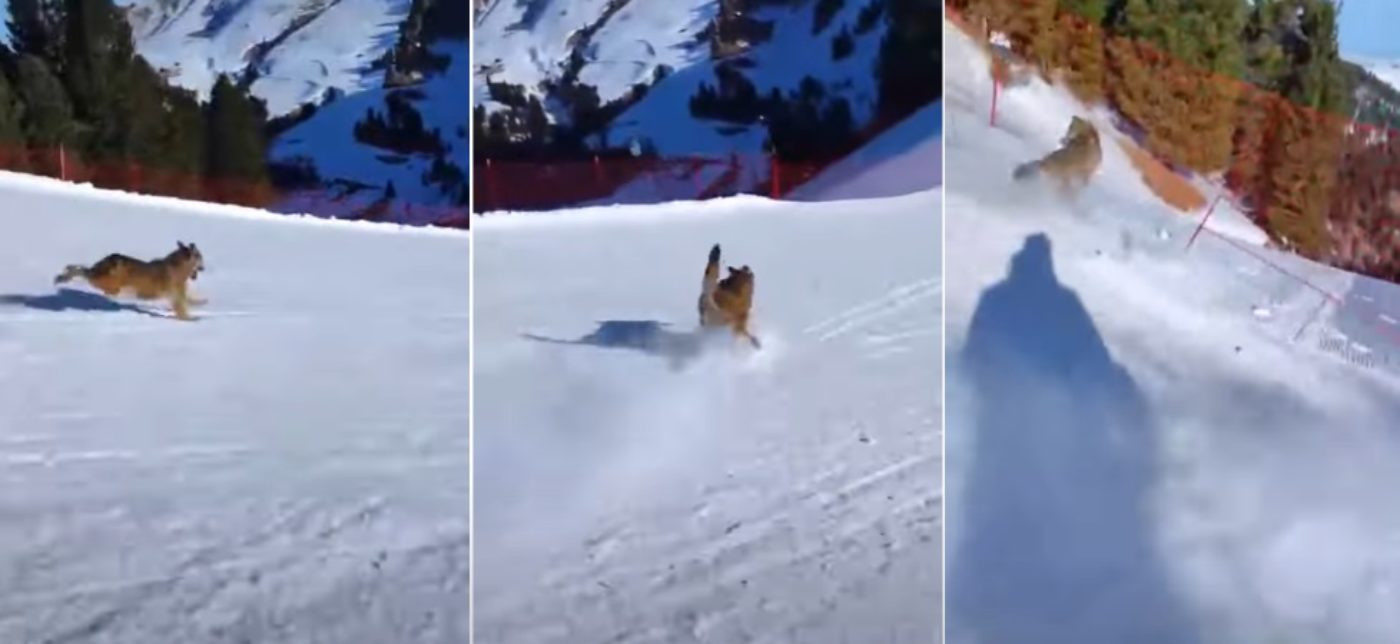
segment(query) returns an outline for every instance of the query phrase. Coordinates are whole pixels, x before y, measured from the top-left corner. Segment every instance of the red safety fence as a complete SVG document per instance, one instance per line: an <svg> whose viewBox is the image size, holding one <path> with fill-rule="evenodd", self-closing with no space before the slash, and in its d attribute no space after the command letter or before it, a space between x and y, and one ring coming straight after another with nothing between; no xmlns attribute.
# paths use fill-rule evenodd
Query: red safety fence
<svg viewBox="0 0 1400 644"><path fill-rule="evenodd" d="M768 156L735 155L724 158L693 156L667 159L649 158L594 158L587 161L535 162L500 162L487 159L477 165L473 175L475 212L544 210L595 203L652 203L670 200L700 200L742 194L755 194L780 199L819 173L828 163L785 163Z"/></svg>
<svg viewBox="0 0 1400 644"><path fill-rule="evenodd" d="M128 160L98 160L83 158L65 147L31 148L0 146L0 170L31 174L132 193L259 208L281 213L418 225L467 228L470 220L465 206L434 204L416 204L402 200L382 200L377 189L360 192L332 186L316 186L293 190L279 190L269 182L238 179L215 179L181 168L158 168Z"/></svg>
<svg viewBox="0 0 1400 644"><path fill-rule="evenodd" d="M1213 185L1217 193L1199 213L1200 221L1185 246L1189 250L1203 233L1319 295L1321 307L1331 302L1364 319L1368 328L1400 348L1400 328L1386 322L1387 313L1366 300L1345 297L1284 266L1261 250L1209 227L1210 220L1221 202L1228 202L1255 222L1270 238L1270 245L1335 267L1392 282L1400 282L1400 137L1392 128L1360 122L1348 116L1301 106L1244 80L1186 65L1144 42L1106 34L1098 25L1075 15L1063 13L1043 22L1046 29L1067 29L1082 43L1085 37L1106 56L1128 51L1171 73L1158 82L1175 89L1191 86L1233 97L1227 165L1218 181L1203 180L1153 149L1170 148L1172 143L1121 120L1119 134L1134 142L1172 173ZM990 42L998 30L994 16L1006 6L980 12L994 2L962 0L945 7L949 21L982 45L991 56L988 73L993 82L988 121L996 128L999 103L1010 89L1004 84L1010 66L1019 65L1054 76L1065 69L1040 58L1024 33L1010 40L1010 47ZM1030 9L1035 0L1020 0L1023 9ZM1289 235L1308 236L1305 243ZM1299 338L1312 320L1297 331Z"/></svg>
<svg viewBox="0 0 1400 644"><path fill-rule="evenodd" d="M878 115L858 131L838 152L822 159L796 161L783 158L781 154L760 154L734 151L726 155L682 155L666 157L595 156L587 159L512 161L482 158L473 161L473 210L478 214L496 211L532 211L616 203L655 203L660 201L706 199L750 193L781 200L833 164L849 156L908 117ZM940 178L930 175L930 187L935 186Z"/></svg>

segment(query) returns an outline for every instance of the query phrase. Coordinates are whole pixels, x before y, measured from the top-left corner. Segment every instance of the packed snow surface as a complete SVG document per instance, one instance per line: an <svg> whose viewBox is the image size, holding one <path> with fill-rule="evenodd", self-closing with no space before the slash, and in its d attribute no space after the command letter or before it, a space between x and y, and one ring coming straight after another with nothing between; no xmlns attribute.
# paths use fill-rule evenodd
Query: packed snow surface
<svg viewBox="0 0 1400 644"><path fill-rule="evenodd" d="M0 240L0 642L464 642L468 634L469 243L466 233L338 222L109 192L4 172L0 177L6 233ZM90 264L113 251L151 259L174 250L177 240L196 243L208 267L192 287L209 302L190 323L171 319L166 303L107 298L78 281L56 288L52 278L68 263Z"/></svg>
<svg viewBox="0 0 1400 644"><path fill-rule="evenodd" d="M476 328L476 640L479 644L546 642L933 642L941 632L941 365L940 192L927 189L901 198L812 204L776 202L754 197L485 217L475 228L480 320ZM697 336L697 299L707 252L721 243L724 265L749 265L757 275L753 330L764 344L756 351L725 336Z"/></svg>
<svg viewBox="0 0 1400 644"><path fill-rule="evenodd" d="M1052 150L1073 113L1088 115L1109 131L1101 111L1082 108L1063 91L1037 82L1001 93L996 129L987 125L991 91L987 60L963 33L950 27L947 36L947 187L948 479L948 636L950 642L1395 642L1400 634L1400 513L1391 493L1400 485L1400 387L1394 334L1383 331L1396 317L1397 289L1236 239L1249 229L1204 232L1188 250L1187 242L1202 213L1183 215L1156 201L1117 146L1106 146L1104 166L1084 194L1060 201L1048 186L1010 182L1014 165Z"/></svg>

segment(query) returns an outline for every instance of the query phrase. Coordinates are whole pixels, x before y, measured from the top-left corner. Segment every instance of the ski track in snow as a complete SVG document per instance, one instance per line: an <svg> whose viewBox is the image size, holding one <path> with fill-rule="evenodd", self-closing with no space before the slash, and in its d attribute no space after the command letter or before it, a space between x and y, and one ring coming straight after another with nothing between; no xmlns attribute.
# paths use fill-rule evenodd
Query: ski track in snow
<svg viewBox="0 0 1400 644"><path fill-rule="evenodd" d="M940 307L938 191L890 199L806 204L779 204L751 198L575 211L561 214L487 217L477 228L478 272L506 277L480 283L478 341L477 642L934 641L940 629ZM725 264L750 264L757 273L754 332L765 343L759 352L690 335L705 254L713 242L722 243Z"/></svg>
<svg viewBox="0 0 1400 644"><path fill-rule="evenodd" d="M467 637L468 377L468 236L300 219L111 193L4 173L0 178L7 234L0 238L0 573L0 642L332 642L363 641L462 642ZM90 263L111 252L158 258L179 240L197 243L208 267L192 287L210 303L189 323L168 319L164 302L111 301L78 282L55 288L52 276L67 263Z"/></svg>
<svg viewBox="0 0 1400 644"><path fill-rule="evenodd" d="M1400 389L1396 370L1379 357L1397 348L1369 338L1362 348L1336 340L1348 326L1383 322L1359 304L1378 292L1395 301L1398 287L1369 282L1370 293L1356 290L1365 279L1250 244L1261 238L1243 219L1225 220L1218 232L1241 241L1204 233L1188 251L1184 246L1202 213L1187 216L1166 208L1147 191L1122 152L1109 144L1102 170L1084 194L1068 203L1056 202L1045 186L1011 184L1010 169L1053 148L1071 114L1086 115L1108 129L1105 113L1077 106L1066 93L1036 81L1001 94L996 130L987 126L991 92L986 59L960 31L947 27L948 138L947 249L948 425L949 642L982 642L1032 633L1039 641L1239 642L1394 642L1400 635L1400 514L1389 494L1400 482ZM1310 287L1253 257L1245 249L1334 294L1348 294L1341 306L1325 302Z"/></svg>

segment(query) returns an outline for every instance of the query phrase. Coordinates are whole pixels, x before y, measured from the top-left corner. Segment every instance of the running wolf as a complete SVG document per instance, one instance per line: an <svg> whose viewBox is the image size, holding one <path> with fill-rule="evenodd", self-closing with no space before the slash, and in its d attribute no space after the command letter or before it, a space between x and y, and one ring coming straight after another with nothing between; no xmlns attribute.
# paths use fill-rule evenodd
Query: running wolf
<svg viewBox="0 0 1400 644"><path fill-rule="evenodd" d="M146 261L117 253L110 254L91 266L69 265L54 280L55 285L64 284L79 276L109 297L115 297L126 291L143 300L166 299L170 302L176 317L182 320L190 320L188 306L202 306L208 301L192 297L188 290L188 281L195 279L204 268L202 255L196 245L177 242L177 249L162 258Z"/></svg>
<svg viewBox="0 0 1400 644"><path fill-rule="evenodd" d="M1043 173L1053 176L1058 182L1062 190L1082 189L1100 166L1102 159L1099 133L1093 124L1075 115L1061 140L1060 147L1040 159L1018 165L1013 173L1013 180L1024 180Z"/></svg>
<svg viewBox="0 0 1400 644"><path fill-rule="evenodd" d="M729 275L721 280L719 274L721 250L719 244L715 244L710 251L704 272L701 293L698 303L698 309L701 328L727 327L736 335L747 339L756 348L760 348L760 342L747 330L754 289L754 275L749 266L745 265L740 268L727 267Z"/></svg>

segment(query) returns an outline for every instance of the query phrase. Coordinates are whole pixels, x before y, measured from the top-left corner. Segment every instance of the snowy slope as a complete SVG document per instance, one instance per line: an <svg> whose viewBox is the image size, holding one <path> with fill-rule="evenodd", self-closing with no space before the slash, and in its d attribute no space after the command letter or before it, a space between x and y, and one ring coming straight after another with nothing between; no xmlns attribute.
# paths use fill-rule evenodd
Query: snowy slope
<svg viewBox="0 0 1400 644"><path fill-rule="evenodd" d="M759 19L775 21L772 39L751 48L746 56L754 63L743 72L755 86L759 96L766 96L773 87L785 92L795 90L802 78L809 75L824 83L831 93L848 99L857 128L870 123L878 97L874 74L876 58L886 25L883 21L866 34L855 36L853 53L839 61L832 61L829 39L844 26L853 26L866 3L853 0L845 2L822 34L812 36L812 2L800 2L785 6L767 6L757 12ZM732 124L691 120L688 102L703 82L715 85L714 62L707 59L678 70L650 91L644 99L619 116L609 138L615 141L650 140L663 157L688 154L722 157L731 152L757 157L766 133L761 125L737 128ZM691 123L693 127L675 127L679 118Z"/></svg>
<svg viewBox="0 0 1400 644"><path fill-rule="evenodd" d="M1400 91L1400 61L1394 60L1362 56L1346 55L1345 60L1355 63L1365 69L1383 82Z"/></svg>
<svg viewBox="0 0 1400 644"><path fill-rule="evenodd" d="M355 123L365 118L366 111L371 108L382 114L386 111L385 99L390 90L375 88L346 96L321 107L314 116L283 134L275 141L268 155L274 160L285 161L300 158L311 159L323 179L337 179L360 183L375 188L373 198L378 198L386 183L393 181L400 208L454 203L452 197L443 193L439 184L425 185L422 179L433 159L423 154L405 155L363 144L353 137ZM448 68L415 87L423 96L412 103L421 115L426 130L438 129L449 148L445 158L465 171L469 164L470 148L468 137L469 46L467 42L444 40L432 46L433 52L450 57Z"/></svg>
<svg viewBox="0 0 1400 644"><path fill-rule="evenodd" d="M105 192L8 172L0 175L7 230L0 237L0 518L0 642L19 642L463 642L467 636L469 239L459 232L273 216L249 210ZM210 301L193 324L157 317L164 305L107 300L78 283L56 289L51 278L66 263L91 262L114 250L148 258L172 250L177 239L197 243L208 266L193 288Z"/></svg>
<svg viewBox="0 0 1400 644"><path fill-rule="evenodd" d="M1088 192L1072 203L1056 202L1044 186L1013 186L1008 178L1015 164L1049 151L1075 110L1066 93L1036 83L1001 94L997 130L986 125L991 90L986 61L961 32L947 28L947 255L948 438L949 642L1054 641L1217 642L1393 642L1400 634L1400 618L1393 609L1400 589L1400 513L1389 494L1400 482L1400 388L1395 335L1384 333L1379 291L1396 303L1396 287L1370 283L1362 293L1355 276L1208 232L1184 249L1196 221L1154 201L1125 158L1110 146L1103 168ZM1338 337L1353 324L1375 332L1367 347ZM1334 306L1285 271L1346 298Z"/></svg>
<svg viewBox="0 0 1400 644"><path fill-rule="evenodd" d="M537 93L542 82L559 77L572 49L571 35L591 25L599 24L588 60L580 74L580 81L598 88L600 100L606 102L620 97L633 83L649 81L655 69L663 64L677 70L708 58L708 48L694 44L697 36L719 11L715 0L631 0L609 18L604 17L610 0L583 0L572 2L494 0L481 10L473 27L476 65L494 69L489 78L493 81L524 85L527 90ZM476 103L489 104L485 73L474 77Z"/></svg>
<svg viewBox="0 0 1400 644"><path fill-rule="evenodd" d="M874 198L911 193L942 183L942 102L921 109L846 157L828 167L815 177L785 196L790 200L809 201Z"/></svg>
<svg viewBox="0 0 1400 644"><path fill-rule="evenodd" d="M819 204L780 203L751 197L483 218L477 226L477 274L496 276L479 284L477 343L475 612L477 642L931 642L940 633L941 530L939 192L928 190L899 198ZM755 331L765 344L760 352L694 336L696 298L707 251L721 242L726 264L749 264L756 272Z"/></svg>
<svg viewBox="0 0 1400 644"><path fill-rule="evenodd" d="M379 87L384 74L370 71L368 66L393 44L399 24L408 13L409 0L128 0L119 3L131 6L130 18L138 51L158 69L168 69L173 83L196 91L205 100L219 73L240 74L252 60L254 48L267 42L274 45L261 57L260 76L252 87L253 94L265 99L272 117L290 112L304 103L317 102L330 87L349 93Z"/></svg>
<svg viewBox="0 0 1400 644"><path fill-rule="evenodd" d="M702 82L716 84L709 45L697 37L719 12L717 0L629 0L619 3L597 0L567 3L497 1L484 8L474 28L476 65L491 72L476 74L474 101L491 109L500 108L489 96L486 80L523 85L527 93L541 94L541 83L560 80L581 29L595 29L587 47L581 48L585 60L577 76L580 82L597 88L602 103L623 97L635 83L652 81L656 69L664 65L675 72L652 87L647 96L618 117L608 135L614 146L635 139L651 140L663 157L682 155L724 156L732 151L743 155L759 152L764 138L763 127L697 121L690 116L689 101ZM827 85L828 93L849 99L857 128L868 123L878 99L873 72L880 41L886 28L883 20L864 34L854 34L853 53L839 61L832 60L831 39L845 26L854 32L858 14L869 3L853 0L846 2L820 34L813 34L813 2L804 0L781 6L766 6L753 12L753 18L774 22L771 39L753 45L745 55L752 62L742 71L763 97L773 88L792 91L807 74ZM615 3L621 7L609 15L607 8Z"/></svg>

